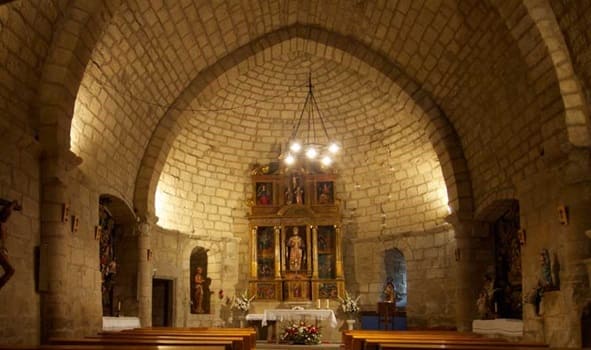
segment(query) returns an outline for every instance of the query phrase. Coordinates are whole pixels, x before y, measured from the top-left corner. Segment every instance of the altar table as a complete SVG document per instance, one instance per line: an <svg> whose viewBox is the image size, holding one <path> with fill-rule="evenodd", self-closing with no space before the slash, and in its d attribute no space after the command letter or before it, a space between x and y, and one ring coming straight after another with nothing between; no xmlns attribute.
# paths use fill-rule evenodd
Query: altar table
<svg viewBox="0 0 591 350"><path fill-rule="evenodd" d="M336 328L338 324L336 317L332 309L304 309L300 310L286 309L266 309L263 314L262 323L261 321L262 326L266 326L268 320L287 321L296 320L300 320L308 316L314 317L317 320L324 320L328 319L329 323L332 328Z"/></svg>
<svg viewBox="0 0 591 350"><path fill-rule="evenodd" d="M102 329L105 331L116 331L126 329L140 328L140 321L138 317L108 317L104 316L103 319L103 325Z"/></svg>

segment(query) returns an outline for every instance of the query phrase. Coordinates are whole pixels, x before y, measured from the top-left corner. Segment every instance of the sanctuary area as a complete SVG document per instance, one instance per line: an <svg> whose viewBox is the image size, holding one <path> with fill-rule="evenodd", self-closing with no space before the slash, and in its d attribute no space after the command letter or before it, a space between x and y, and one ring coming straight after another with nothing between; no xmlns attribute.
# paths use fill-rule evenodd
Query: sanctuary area
<svg viewBox="0 0 591 350"><path fill-rule="evenodd" d="M575 0L0 0L0 135L5 142L0 150L0 348L19 346L45 350L168 349L240 350L288 348L297 344L348 349L441 348L591 348L591 1Z"/></svg>

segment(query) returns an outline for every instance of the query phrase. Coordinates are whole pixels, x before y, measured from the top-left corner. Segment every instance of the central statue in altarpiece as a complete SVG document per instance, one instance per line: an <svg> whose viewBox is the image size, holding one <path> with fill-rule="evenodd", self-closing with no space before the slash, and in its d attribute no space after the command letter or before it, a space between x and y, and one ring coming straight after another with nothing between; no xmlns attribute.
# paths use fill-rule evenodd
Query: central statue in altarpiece
<svg viewBox="0 0 591 350"><path fill-rule="evenodd" d="M341 218L336 190L336 174L310 167L296 169L280 168L277 164L273 163L262 167L256 167L252 173L253 199L249 218L251 259L250 264L250 289L256 292L256 300L299 301L309 301L319 299L335 299L344 292L344 281L342 256Z"/></svg>

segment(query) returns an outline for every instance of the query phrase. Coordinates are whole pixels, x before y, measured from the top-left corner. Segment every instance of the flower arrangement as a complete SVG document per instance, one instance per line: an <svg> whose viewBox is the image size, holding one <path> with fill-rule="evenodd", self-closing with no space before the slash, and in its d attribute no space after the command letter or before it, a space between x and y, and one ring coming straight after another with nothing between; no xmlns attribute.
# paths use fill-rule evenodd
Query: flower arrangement
<svg viewBox="0 0 591 350"><path fill-rule="evenodd" d="M345 291L345 297L341 299L340 295L339 298L343 312L344 312L349 315L353 315L359 311L358 300L359 302L360 295L353 299L352 295Z"/></svg>
<svg viewBox="0 0 591 350"><path fill-rule="evenodd" d="M307 345L320 344L321 340L320 328L316 326L312 325L306 325L303 321L298 324L293 324L289 326L284 328L283 334L281 336L281 340L292 343L297 344L303 344Z"/></svg>
<svg viewBox="0 0 591 350"><path fill-rule="evenodd" d="M251 301L256 297L254 295L250 297L248 295L248 291L246 290L239 296L234 298L233 304L233 308L237 309L245 313L249 311Z"/></svg>

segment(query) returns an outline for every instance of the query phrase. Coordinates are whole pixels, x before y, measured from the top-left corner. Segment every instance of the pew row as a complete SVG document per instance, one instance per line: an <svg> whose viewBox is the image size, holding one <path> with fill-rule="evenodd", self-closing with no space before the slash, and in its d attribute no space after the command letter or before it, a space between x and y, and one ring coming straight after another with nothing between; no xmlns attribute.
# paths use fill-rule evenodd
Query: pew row
<svg viewBox="0 0 591 350"><path fill-rule="evenodd" d="M471 347L477 349L492 348L497 349L530 349L534 350L548 347L544 344L538 343L508 342L507 340L496 338L486 338L473 333L446 331L379 331L359 330L343 331L343 342L345 350L377 350L382 347L390 349L394 347L399 348L406 347L419 349L456 347L459 349L466 349Z"/></svg>
<svg viewBox="0 0 591 350"><path fill-rule="evenodd" d="M156 345L152 346L148 345L50 345L30 346L0 345L0 350L231 350L231 343L227 344L215 345L200 344L198 345L168 346L162 346Z"/></svg>
<svg viewBox="0 0 591 350"><path fill-rule="evenodd" d="M143 348L155 346L162 347L172 347L183 350L194 349L198 349L211 346L223 348L225 350L244 350L244 343L242 338L238 337L197 337L189 339L140 339L136 337L130 337L128 338L96 338L66 339L56 338L50 339L50 345L62 348L65 346L76 346L88 350L92 347L96 347L105 346L112 349L123 347L127 348L135 346Z"/></svg>
<svg viewBox="0 0 591 350"><path fill-rule="evenodd" d="M131 336L144 337L151 336L174 337L181 339L185 339L189 337L201 336L220 337L226 337L231 336L244 338L244 350L254 349L256 346L256 330L253 328L210 328L206 327L192 328L155 327L152 328L140 328L118 331L108 331L100 332L98 336L111 337L127 337Z"/></svg>

